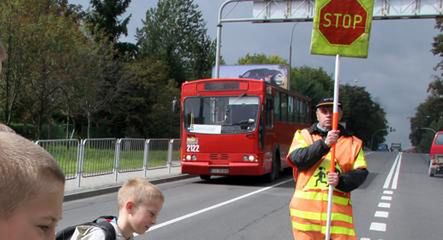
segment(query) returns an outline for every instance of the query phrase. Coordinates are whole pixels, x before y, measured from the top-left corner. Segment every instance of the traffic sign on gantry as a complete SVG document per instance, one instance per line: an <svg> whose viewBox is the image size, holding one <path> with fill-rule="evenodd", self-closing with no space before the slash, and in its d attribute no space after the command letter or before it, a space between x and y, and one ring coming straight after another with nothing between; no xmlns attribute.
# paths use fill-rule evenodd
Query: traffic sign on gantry
<svg viewBox="0 0 443 240"><path fill-rule="evenodd" d="M369 42L369 36L372 18L373 4L373 0L317 0L316 5L316 13L314 19L314 24L311 43L311 53L315 54L330 55L338 55L352 57L367 57Z"/></svg>
<svg viewBox="0 0 443 240"><path fill-rule="evenodd" d="M334 44L350 45L365 32L365 28L367 13L357 0L330 0L320 11L319 30L328 41L329 43Z"/></svg>

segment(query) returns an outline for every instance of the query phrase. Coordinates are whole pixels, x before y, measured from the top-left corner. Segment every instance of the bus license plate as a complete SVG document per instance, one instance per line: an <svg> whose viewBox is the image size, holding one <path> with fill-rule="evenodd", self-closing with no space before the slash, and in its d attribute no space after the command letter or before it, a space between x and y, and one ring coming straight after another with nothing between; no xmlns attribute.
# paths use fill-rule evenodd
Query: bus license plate
<svg viewBox="0 0 443 240"><path fill-rule="evenodd" d="M211 168L210 171L211 174L229 174L229 169L227 168Z"/></svg>

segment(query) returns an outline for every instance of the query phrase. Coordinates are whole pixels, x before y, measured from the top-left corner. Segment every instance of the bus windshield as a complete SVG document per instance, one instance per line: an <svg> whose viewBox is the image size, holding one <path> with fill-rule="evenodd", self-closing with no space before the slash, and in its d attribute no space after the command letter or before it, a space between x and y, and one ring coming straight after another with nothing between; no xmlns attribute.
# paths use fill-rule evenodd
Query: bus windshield
<svg viewBox="0 0 443 240"><path fill-rule="evenodd" d="M255 130L258 117L259 105L259 98L256 96L246 96L243 94L239 96L195 97L190 97L185 99L184 104L184 126L189 132L198 133L217 134L224 133L228 134L250 132Z"/></svg>

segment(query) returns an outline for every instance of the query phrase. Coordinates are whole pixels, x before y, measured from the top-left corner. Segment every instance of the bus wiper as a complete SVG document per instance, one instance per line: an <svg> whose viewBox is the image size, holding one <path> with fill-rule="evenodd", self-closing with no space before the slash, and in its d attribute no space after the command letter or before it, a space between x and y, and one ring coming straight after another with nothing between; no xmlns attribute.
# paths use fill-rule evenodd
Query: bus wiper
<svg viewBox="0 0 443 240"><path fill-rule="evenodd" d="M244 130L248 128L255 123L255 120L250 118L251 119L243 120L242 120L238 122L232 124L234 127L234 125L238 125L241 127L239 128Z"/></svg>
<svg viewBox="0 0 443 240"><path fill-rule="evenodd" d="M255 123L255 120L250 118L251 119L243 120L242 120L238 122L231 124L234 125L249 125Z"/></svg>

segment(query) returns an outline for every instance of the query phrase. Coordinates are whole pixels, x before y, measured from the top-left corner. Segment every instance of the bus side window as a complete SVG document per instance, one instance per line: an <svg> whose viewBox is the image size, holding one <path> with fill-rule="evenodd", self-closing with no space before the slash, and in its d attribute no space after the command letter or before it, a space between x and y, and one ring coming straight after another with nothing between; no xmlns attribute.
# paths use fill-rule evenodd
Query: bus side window
<svg viewBox="0 0 443 240"><path fill-rule="evenodd" d="M272 128L273 126L273 117L274 105L273 96L271 95L266 95L266 99L265 110L264 115L265 113L265 123L267 128Z"/></svg>
<svg viewBox="0 0 443 240"><path fill-rule="evenodd" d="M281 112L280 116L280 120L285 121L285 122L288 121L288 97L285 93L281 93L280 96L280 112Z"/></svg>
<svg viewBox="0 0 443 240"><path fill-rule="evenodd" d="M265 143L265 121L263 116L261 116L259 126L258 136L259 138L259 147L260 149L264 149Z"/></svg>
<svg viewBox="0 0 443 240"><path fill-rule="evenodd" d="M274 103L274 107L273 109L274 115L274 119L278 121L282 120L281 119L280 96L279 92L278 94L277 92L273 99Z"/></svg>
<svg viewBox="0 0 443 240"><path fill-rule="evenodd" d="M298 124L299 123L301 122L301 118L300 115L301 117L300 111L301 113L301 103L300 99L298 99L296 100L295 109L295 120Z"/></svg>
<svg viewBox="0 0 443 240"><path fill-rule="evenodd" d="M288 122L294 122L293 115L294 114L293 101L294 100L293 96L288 96Z"/></svg>

